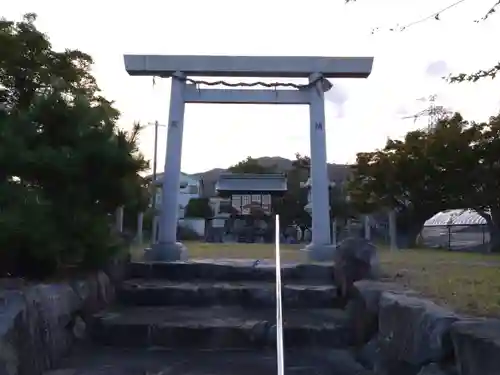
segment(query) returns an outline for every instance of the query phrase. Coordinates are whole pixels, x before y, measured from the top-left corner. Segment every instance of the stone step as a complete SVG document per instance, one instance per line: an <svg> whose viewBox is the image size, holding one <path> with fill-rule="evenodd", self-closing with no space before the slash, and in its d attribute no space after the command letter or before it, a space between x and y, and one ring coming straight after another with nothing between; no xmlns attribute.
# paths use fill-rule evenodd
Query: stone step
<svg viewBox="0 0 500 375"><path fill-rule="evenodd" d="M250 309L239 306L215 306L204 308L173 306L171 307L122 307L95 315L90 327L91 336L96 342L106 345L129 347L164 347L173 348L192 347L208 349L233 348L252 348L275 347L276 343L275 323L276 319L275 309ZM284 325L284 343L287 348L296 347L325 346L332 348L341 348L347 346L352 336L346 325L346 316L343 311L332 309L285 309L283 313Z"/></svg>
<svg viewBox="0 0 500 375"><path fill-rule="evenodd" d="M85 348L76 348L71 355L63 360L58 370L49 372L44 375L180 375L277 375L276 351L272 350L198 350L180 349L172 350L155 348L154 350L121 348L94 347ZM373 375L354 360L348 351L338 350L312 349L286 349L285 354L285 375Z"/></svg>
<svg viewBox="0 0 500 375"><path fill-rule="evenodd" d="M135 279L125 281L118 292L118 298L121 304L143 306L165 306L174 305L197 306L228 305L236 305L255 308L271 308L276 306L276 290L275 283L250 281L236 282L217 282L203 281L181 282L162 280L154 280ZM340 308L340 302L336 294L336 288L332 285L308 285L293 283L287 283L282 286L282 299L284 307L297 308Z"/></svg>
<svg viewBox="0 0 500 375"><path fill-rule="evenodd" d="M235 259L230 261L196 260L181 262L134 262L129 265L127 274L129 278L142 278L165 279L175 281L207 280L214 281L275 281L275 264L269 261L263 260L256 264L256 260L239 260ZM333 273L333 267L329 265L305 264L288 264L281 267L282 280L287 281L313 281L322 282L327 284L332 281Z"/></svg>

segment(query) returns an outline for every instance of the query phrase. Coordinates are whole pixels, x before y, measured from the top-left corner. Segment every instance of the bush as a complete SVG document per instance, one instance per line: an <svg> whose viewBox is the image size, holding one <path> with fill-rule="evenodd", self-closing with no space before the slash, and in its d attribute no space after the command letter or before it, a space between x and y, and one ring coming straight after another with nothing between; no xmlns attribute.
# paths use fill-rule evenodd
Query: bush
<svg viewBox="0 0 500 375"><path fill-rule="evenodd" d="M0 276L42 278L54 275L58 270L72 268L94 269L101 267L125 245L116 234L111 234L108 214L127 204L130 213L142 211L147 204L148 198L146 181L139 174L149 166L138 150L138 136L141 126L136 123L128 133L117 126L119 113L108 100L99 95L99 89L91 72L92 58L77 50L53 51L48 37L34 27L35 15L27 14L20 23L0 20L0 86L0 185ZM130 219L126 224L133 227L135 223Z"/></svg>
<svg viewBox="0 0 500 375"><path fill-rule="evenodd" d="M185 218L202 218L207 219L212 217L213 213L209 203L209 198L193 198L189 200L189 201L185 209Z"/></svg>
<svg viewBox="0 0 500 375"><path fill-rule="evenodd" d="M188 227L184 227L179 225L177 227L177 239L183 241L193 241L200 240L201 238L197 232L192 229Z"/></svg>

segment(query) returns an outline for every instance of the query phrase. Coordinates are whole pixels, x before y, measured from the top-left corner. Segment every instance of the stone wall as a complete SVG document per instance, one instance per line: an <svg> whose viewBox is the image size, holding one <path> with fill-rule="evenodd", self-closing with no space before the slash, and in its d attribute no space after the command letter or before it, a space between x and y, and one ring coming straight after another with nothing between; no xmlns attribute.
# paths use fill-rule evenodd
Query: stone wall
<svg viewBox="0 0 500 375"><path fill-rule="evenodd" d="M82 279L69 282L30 285L20 280L0 280L0 375L37 375L56 366L59 359L67 353L75 340L85 336L85 322L90 315L106 307L114 298L114 282L120 277L119 264L115 264L108 266L108 273L100 272Z"/></svg>
<svg viewBox="0 0 500 375"><path fill-rule="evenodd" d="M358 361L378 375L445 375L449 374L472 375L500 375L500 320L472 318L461 316L420 297L416 292L404 290L398 285L373 281L360 281L355 284L359 292L358 298L350 301L347 308L351 313L352 324L363 332L361 337L369 338L358 347L356 354Z"/></svg>

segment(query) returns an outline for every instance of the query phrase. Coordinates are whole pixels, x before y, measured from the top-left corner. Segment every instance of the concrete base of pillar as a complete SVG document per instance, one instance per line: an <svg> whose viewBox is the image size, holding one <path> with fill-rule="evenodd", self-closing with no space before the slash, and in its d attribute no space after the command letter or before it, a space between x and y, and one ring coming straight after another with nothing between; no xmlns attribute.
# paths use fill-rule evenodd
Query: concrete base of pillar
<svg viewBox="0 0 500 375"><path fill-rule="evenodd" d="M321 262L324 261L333 261L333 257L336 247L336 246L330 244L322 245L318 245L311 243L305 247L302 251L306 251L308 254L308 259L311 261Z"/></svg>
<svg viewBox="0 0 500 375"><path fill-rule="evenodd" d="M152 248L145 252L144 257L146 261L186 261L188 257L187 248L180 241L175 243L157 243L152 246Z"/></svg>

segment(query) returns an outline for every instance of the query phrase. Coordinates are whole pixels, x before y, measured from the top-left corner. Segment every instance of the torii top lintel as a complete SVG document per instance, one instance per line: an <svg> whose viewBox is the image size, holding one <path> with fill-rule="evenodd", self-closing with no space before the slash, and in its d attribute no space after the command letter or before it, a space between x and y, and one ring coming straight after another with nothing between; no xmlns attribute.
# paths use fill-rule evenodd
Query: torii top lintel
<svg viewBox="0 0 500 375"><path fill-rule="evenodd" d="M218 56L196 55L124 55L124 59L126 71L132 76L151 76L170 77L176 72L182 72L188 76L237 77L276 77L299 78L307 77L313 73L320 73L326 78L367 78L371 73L374 57L313 57L295 56L291 57L277 56Z"/></svg>

